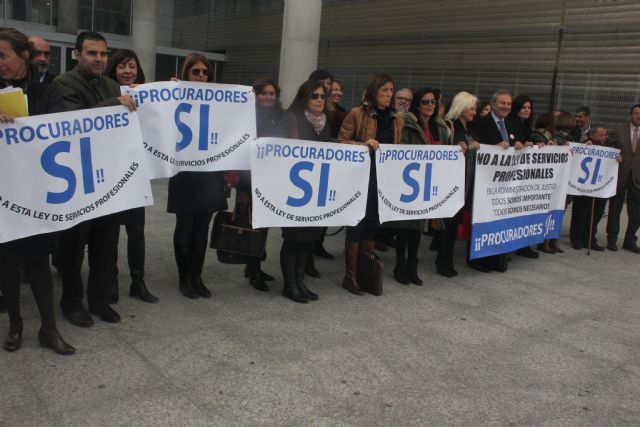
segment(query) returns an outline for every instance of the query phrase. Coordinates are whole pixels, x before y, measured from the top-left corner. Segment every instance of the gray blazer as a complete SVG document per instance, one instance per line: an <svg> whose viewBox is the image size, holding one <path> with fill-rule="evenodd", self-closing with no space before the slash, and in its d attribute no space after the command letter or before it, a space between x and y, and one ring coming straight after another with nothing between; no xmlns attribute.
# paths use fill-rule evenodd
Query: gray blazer
<svg viewBox="0 0 640 427"><path fill-rule="evenodd" d="M626 186L629 175L629 170L632 169L632 183L636 188L640 189L640 142L637 144L635 153L632 148L629 121L624 125L616 129L613 147L621 150L621 154L623 161L619 164L618 190Z"/></svg>

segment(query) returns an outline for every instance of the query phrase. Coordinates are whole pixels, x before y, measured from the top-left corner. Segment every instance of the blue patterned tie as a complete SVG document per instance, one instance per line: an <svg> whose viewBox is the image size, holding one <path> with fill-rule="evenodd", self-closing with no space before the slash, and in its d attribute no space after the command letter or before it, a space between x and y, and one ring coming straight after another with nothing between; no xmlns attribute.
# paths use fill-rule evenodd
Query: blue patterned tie
<svg viewBox="0 0 640 427"><path fill-rule="evenodd" d="M500 120L498 121L499 129L500 133L503 141L505 141L509 142L509 138L505 125L504 120Z"/></svg>

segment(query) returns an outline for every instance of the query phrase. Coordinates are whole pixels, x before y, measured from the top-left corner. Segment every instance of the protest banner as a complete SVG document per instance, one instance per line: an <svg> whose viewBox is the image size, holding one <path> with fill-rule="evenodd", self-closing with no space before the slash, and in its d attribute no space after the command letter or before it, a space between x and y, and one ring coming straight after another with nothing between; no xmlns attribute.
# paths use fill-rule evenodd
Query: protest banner
<svg viewBox="0 0 640 427"><path fill-rule="evenodd" d="M131 95L136 101L151 178L170 177L181 171L246 170L250 168L250 143L256 136L255 98L251 87L236 85L169 81L145 84L131 88L123 87L121 92Z"/></svg>
<svg viewBox="0 0 640 427"><path fill-rule="evenodd" d="M541 149L534 147L517 150L513 148L505 149L494 146L482 145L476 155L471 244L471 259L510 252L523 247L541 242L545 239L559 237L561 228L568 185L570 154L570 146L548 146Z"/></svg>
<svg viewBox="0 0 640 427"><path fill-rule="evenodd" d="M281 226L332 226L355 225L364 217L365 211L369 176L370 160L367 147L356 145L314 142L290 139L274 138L259 138L252 143L251 168L253 210L253 228Z"/></svg>
<svg viewBox="0 0 640 427"><path fill-rule="evenodd" d="M0 242L5 242L32 235L66 229L86 220L137 207L153 204L153 200L146 163L138 117L122 106L85 110L15 119L14 123L0 124Z"/></svg>
<svg viewBox="0 0 640 427"><path fill-rule="evenodd" d="M616 158L619 154L621 150L612 148L594 145L589 145L578 143L571 143L572 155L569 179L569 183L568 194L573 195L601 198L609 198L616 194L618 175L618 163Z"/></svg>
<svg viewBox="0 0 640 427"><path fill-rule="evenodd" d="M378 188L378 209L381 223L389 221L431 218L446 218L454 216L464 204L465 184L465 158L458 146L390 145L381 145L376 152L376 168Z"/></svg>

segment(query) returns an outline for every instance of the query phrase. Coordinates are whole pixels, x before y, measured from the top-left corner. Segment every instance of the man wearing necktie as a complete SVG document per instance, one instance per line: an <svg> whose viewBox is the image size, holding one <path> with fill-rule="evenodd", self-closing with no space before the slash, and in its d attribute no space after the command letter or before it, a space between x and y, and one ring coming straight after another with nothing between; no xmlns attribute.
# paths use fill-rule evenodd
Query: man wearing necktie
<svg viewBox="0 0 640 427"><path fill-rule="evenodd" d="M636 234L640 225L640 149L638 148L640 135L640 104L635 104L630 111L630 123L624 125L616 130L614 147L621 150L622 161L619 165L619 170L617 188L617 194L610 199L607 227L607 249L617 251L617 239L620 228L620 215L626 197L627 205L628 223L622 248L640 255L640 249L637 244Z"/></svg>

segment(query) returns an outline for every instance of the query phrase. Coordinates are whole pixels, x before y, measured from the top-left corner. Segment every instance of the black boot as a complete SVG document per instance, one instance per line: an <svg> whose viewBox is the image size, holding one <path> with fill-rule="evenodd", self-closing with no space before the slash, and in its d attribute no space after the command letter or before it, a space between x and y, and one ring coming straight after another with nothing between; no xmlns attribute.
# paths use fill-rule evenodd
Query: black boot
<svg viewBox="0 0 640 427"><path fill-rule="evenodd" d="M160 300L150 293L150 292L146 286L145 281L141 279L133 279L130 286L130 290L129 295L132 297L137 297L143 301L150 303L156 303Z"/></svg>
<svg viewBox="0 0 640 427"><path fill-rule="evenodd" d="M261 264L259 260L255 262L257 262L257 266L259 273L261 279L266 282L275 280L274 276L271 275L265 272L261 269ZM247 263L245 266L244 275L247 278L251 278L252 274L252 261L251 263Z"/></svg>
<svg viewBox="0 0 640 427"><path fill-rule="evenodd" d="M6 338L3 347L8 352L14 352L18 350L21 346L22 341L22 337L23 323L21 318L19 321L17 320L10 322L10 329L9 333Z"/></svg>
<svg viewBox="0 0 640 427"><path fill-rule="evenodd" d="M324 244L324 240L327 230L327 226L322 229L320 240L319 238L314 244L313 251L313 255L318 256L325 259L334 259L334 256L325 249Z"/></svg>
<svg viewBox="0 0 640 427"><path fill-rule="evenodd" d="M316 269L314 260L313 255L309 252L307 257L305 271L306 274L311 277L318 278L321 276L320 272Z"/></svg>
<svg viewBox="0 0 640 427"><path fill-rule="evenodd" d="M404 262L399 264L397 263L393 270L394 279L399 283L403 284L404 285L409 285L411 282L407 273L407 266L406 262Z"/></svg>
<svg viewBox="0 0 640 427"><path fill-rule="evenodd" d="M257 258L251 262L246 264L245 273L248 268L250 283L255 289L264 292L268 292L269 288L266 284L261 274L260 263Z"/></svg>
<svg viewBox="0 0 640 427"><path fill-rule="evenodd" d="M191 285L195 292L202 298L211 298L211 293L204 284L201 276L206 254L206 242L204 245L194 245L197 249L193 249L191 252ZM205 249L198 249L204 247Z"/></svg>
<svg viewBox="0 0 640 427"><path fill-rule="evenodd" d="M417 259L409 259L407 263L407 275L411 283L418 286L422 286L423 282L418 275L417 269L418 261Z"/></svg>
<svg viewBox="0 0 640 427"><path fill-rule="evenodd" d="M179 290L184 297L191 299L197 299L198 295L192 287L191 282L190 254L185 246L180 244L174 243L174 253L179 275Z"/></svg>
<svg viewBox="0 0 640 427"><path fill-rule="evenodd" d="M317 301L320 297L309 289L307 287L304 281L304 277L306 268L306 264L308 259L308 253L304 251L299 251L296 255L295 266L295 282L297 287L301 294L311 301Z"/></svg>
<svg viewBox="0 0 640 427"><path fill-rule="evenodd" d="M75 348L65 342L57 330L51 331L47 331L40 329L38 337L39 341L41 347L46 348L52 349L56 353L62 355L70 355L75 353Z"/></svg>
<svg viewBox="0 0 640 427"><path fill-rule="evenodd" d="M406 237L404 233L407 230L400 230L396 236L396 246L395 250L396 254L396 262L395 266L393 270L394 279L399 283L404 285L408 285L411 283L409 278L407 274L407 266L405 254L407 249L407 241Z"/></svg>
<svg viewBox="0 0 640 427"><path fill-rule="evenodd" d="M290 299L295 302L305 304L309 302L309 299L301 293L296 284L296 251L291 242L283 241L283 245L280 252L280 261L284 284L282 294L285 297Z"/></svg>

